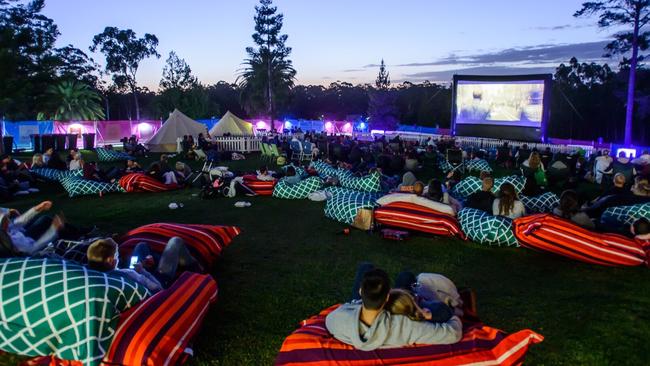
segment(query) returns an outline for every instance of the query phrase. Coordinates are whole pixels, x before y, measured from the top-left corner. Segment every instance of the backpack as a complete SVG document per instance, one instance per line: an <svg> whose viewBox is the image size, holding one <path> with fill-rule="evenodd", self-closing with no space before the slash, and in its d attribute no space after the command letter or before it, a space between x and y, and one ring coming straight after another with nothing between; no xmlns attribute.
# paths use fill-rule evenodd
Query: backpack
<svg viewBox="0 0 650 366"><path fill-rule="evenodd" d="M535 182L536 180L537 185L544 187L548 185L546 174L542 169L538 169L534 174Z"/></svg>

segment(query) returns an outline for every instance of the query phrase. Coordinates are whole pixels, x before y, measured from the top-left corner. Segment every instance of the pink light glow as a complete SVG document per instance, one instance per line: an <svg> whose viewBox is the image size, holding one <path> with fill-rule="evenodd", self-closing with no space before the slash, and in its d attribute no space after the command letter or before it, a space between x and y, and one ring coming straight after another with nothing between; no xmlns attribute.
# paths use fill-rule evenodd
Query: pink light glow
<svg viewBox="0 0 650 366"><path fill-rule="evenodd" d="M343 130L347 132L351 132L352 131L352 127L351 123L348 122L344 124L343 129Z"/></svg>
<svg viewBox="0 0 650 366"><path fill-rule="evenodd" d="M256 129L260 130L267 129L267 125L266 122L259 120L256 124Z"/></svg>
<svg viewBox="0 0 650 366"><path fill-rule="evenodd" d="M325 129L327 130L331 130L333 126L332 122L326 122L325 125Z"/></svg>
<svg viewBox="0 0 650 366"><path fill-rule="evenodd" d="M153 129L153 126L150 124L146 122L142 122L137 125L138 131L140 134L147 135L151 133Z"/></svg>
<svg viewBox="0 0 650 366"><path fill-rule="evenodd" d="M85 129L84 129L83 125L82 125L78 123L73 123L68 126L68 133L73 134L81 135L81 134L85 133Z"/></svg>

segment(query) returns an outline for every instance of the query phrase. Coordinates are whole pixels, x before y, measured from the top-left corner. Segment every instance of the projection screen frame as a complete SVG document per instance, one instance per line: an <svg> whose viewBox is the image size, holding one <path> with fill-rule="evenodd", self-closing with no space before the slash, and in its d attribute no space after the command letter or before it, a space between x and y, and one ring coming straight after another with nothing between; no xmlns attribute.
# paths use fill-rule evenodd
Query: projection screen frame
<svg viewBox="0 0 650 366"><path fill-rule="evenodd" d="M461 130L473 130L478 132L472 134L462 131L459 133L456 121L457 115L456 99L458 82L463 81L490 82L507 82L530 81L543 81L544 85L544 89L542 111L542 117L539 129L539 137L532 137L537 134L535 127L525 127L519 126L505 127L506 130L514 133L514 138L508 139L535 142L547 142L547 125L550 118L550 109L552 86L552 74L501 75L458 75L454 74L452 84L452 109L451 113L452 119L452 136L466 136L503 139L507 139L503 136L499 136L499 132L504 130L504 125L476 124L462 124Z"/></svg>

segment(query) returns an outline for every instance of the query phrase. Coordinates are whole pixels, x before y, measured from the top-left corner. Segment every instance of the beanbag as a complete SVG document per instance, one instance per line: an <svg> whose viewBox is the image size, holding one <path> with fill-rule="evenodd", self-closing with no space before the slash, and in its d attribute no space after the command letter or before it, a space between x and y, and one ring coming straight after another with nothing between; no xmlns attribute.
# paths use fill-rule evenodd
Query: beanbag
<svg viewBox="0 0 650 366"><path fill-rule="evenodd" d="M338 170L330 165L323 161L317 160L319 161L312 161L310 167L315 170L318 174L320 176L324 178L329 177L338 177Z"/></svg>
<svg viewBox="0 0 650 366"><path fill-rule="evenodd" d="M324 191L329 193L332 197L338 194L349 193L361 193L361 192L347 188L342 187L338 186L330 186L323 189Z"/></svg>
<svg viewBox="0 0 650 366"><path fill-rule="evenodd" d="M359 210L365 208L373 208L377 206L376 200L379 196L377 194L362 192L347 192L334 195L329 199L327 200L325 208L325 216L345 224L352 224Z"/></svg>
<svg viewBox="0 0 650 366"><path fill-rule="evenodd" d="M116 192L125 192L120 185L116 183L109 183L93 181L75 177L61 179L62 187L67 191L70 198L86 195L96 195L102 193L102 194Z"/></svg>
<svg viewBox="0 0 650 366"><path fill-rule="evenodd" d="M482 182L478 177L469 176L462 180L453 187L450 193L453 196L458 199L464 200L470 195L481 190L482 186ZM514 175L505 177L497 178L494 181L494 185L492 191L493 193L497 193L503 183L512 183L517 193L521 193L527 180L523 177Z"/></svg>
<svg viewBox="0 0 650 366"><path fill-rule="evenodd" d="M480 210L469 208L465 208L458 212L458 220L463 231L468 239L477 243L493 246L519 246L512 229L512 220L506 217L500 216L494 216L486 212Z"/></svg>
<svg viewBox="0 0 650 366"><path fill-rule="evenodd" d="M163 192L181 188L178 184L167 185L152 177L142 173L131 173L121 177L118 183L123 190L128 193L135 192Z"/></svg>
<svg viewBox="0 0 650 366"><path fill-rule="evenodd" d="M292 185L287 184L283 179L279 180L274 189L273 193L273 197L285 199L306 199L310 193L317 191L322 187L323 183L320 177L310 177L296 184Z"/></svg>
<svg viewBox="0 0 650 366"><path fill-rule="evenodd" d="M375 209L374 216L375 222L387 226L401 228L435 235L446 236L456 236L464 240L465 236L462 231L458 222L454 216L434 210L428 207L421 206L410 202L392 202Z"/></svg>
<svg viewBox="0 0 650 366"><path fill-rule="evenodd" d="M270 181L264 181L257 179L257 176L253 175L244 175L243 178L243 184L245 185L252 191L256 194L262 196L271 196L278 181L277 179Z"/></svg>
<svg viewBox="0 0 650 366"><path fill-rule="evenodd" d="M550 252L573 259L589 263L611 266L636 266L646 263L647 259L644 250L638 242L618 234L602 234L587 230L578 226L570 221L548 214L539 214L520 218L514 220L514 233L520 244L525 247Z"/></svg>
<svg viewBox="0 0 650 366"><path fill-rule="evenodd" d="M492 172L493 170L487 161L483 159L474 159L467 162L466 165L467 170L471 172L474 171L481 172L485 171L486 172Z"/></svg>
<svg viewBox="0 0 650 366"><path fill-rule="evenodd" d="M650 220L650 203L645 203L636 205L612 207L606 209L601 216L601 222L602 222L610 227L625 227L630 225L635 221L641 218L645 218Z"/></svg>
<svg viewBox="0 0 650 366"><path fill-rule="evenodd" d="M451 189L450 194L454 197L458 199L464 200L472 194L481 190L482 188L482 182L479 178L472 176L468 176L459 182Z"/></svg>
<svg viewBox="0 0 650 366"><path fill-rule="evenodd" d="M0 301L0 311L3 323L0 327L0 349L10 353L27 356L44 356L53 355L62 360L79 361L86 365L95 366L100 364L115 332L120 314L150 296L150 292L143 286L123 276L94 271L82 266L55 259L8 258L0 260L0 278L2 278L2 301Z"/></svg>
<svg viewBox="0 0 650 366"><path fill-rule="evenodd" d="M120 316L120 321L109 350L104 360L105 364L116 365L177 365L183 363L186 355L184 351L200 327L207 313L210 304L216 301L217 295L217 283L208 275L202 275L184 272L174 283L171 287L157 293L145 301Z"/></svg>
<svg viewBox="0 0 650 366"><path fill-rule="evenodd" d="M123 152L101 148L96 148L97 157L100 162L109 162L122 161L127 160L133 158L128 154Z"/></svg>
<svg viewBox="0 0 650 366"><path fill-rule="evenodd" d="M306 170L302 167L291 164L292 165L286 165L281 168L285 174L289 166L293 166L295 170L297 175L303 177L303 178L308 176L309 175Z"/></svg>
<svg viewBox="0 0 650 366"><path fill-rule="evenodd" d="M434 201L414 194L406 193L390 193L392 194L385 195L378 199L377 202L381 206L396 202L400 202L411 203L420 206L425 207L438 212L447 214L453 216L457 215L453 208L449 205Z"/></svg>
<svg viewBox="0 0 650 366"><path fill-rule="evenodd" d="M550 192L547 192L542 195L531 197L521 195L519 198L524 205L528 213L548 213L553 211L553 209L559 206L560 201L558 196L554 193Z"/></svg>
<svg viewBox="0 0 650 366"><path fill-rule="evenodd" d="M232 226L202 225L192 224L157 223L143 226L130 231L123 236L120 241L120 253L122 257L129 256L137 244L144 242L150 245L152 249L157 252L162 252L169 239L173 237L179 237L183 239L191 254L204 265L205 269L212 267L223 249L230 244L233 238L240 234L240 228Z"/></svg>
<svg viewBox="0 0 650 366"><path fill-rule="evenodd" d="M417 345L399 348L383 348L372 351L360 351L335 339L327 330L325 323L325 317L339 306L337 305L324 310L319 314L301 322L300 327L284 340L275 362L276 365L293 366L321 366L338 365L359 366L382 365L477 365L517 365L521 364L530 345L542 342L543 336L530 330L524 330L511 334L507 334L500 330L486 326L479 322L464 321L462 338L458 343L449 345Z"/></svg>
<svg viewBox="0 0 650 366"><path fill-rule="evenodd" d="M366 192L376 193L381 191L381 186L380 175L377 171L373 173L362 177L356 177L351 175L343 174L339 174L339 179L341 186L351 189Z"/></svg>
<svg viewBox="0 0 650 366"><path fill-rule="evenodd" d="M47 168L35 168L30 171L40 178L52 181L59 181L62 179L73 177L80 177L83 175L83 171L81 169L73 170L62 170Z"/></svg>
<svg viewBox="0 0 650 366"><path fill-rule="evenodd" d="M447 173L452 170L453 170L453 166L448 162L445 156L441 154L441 155L438 156L438 167L443 173Z"/></svg>

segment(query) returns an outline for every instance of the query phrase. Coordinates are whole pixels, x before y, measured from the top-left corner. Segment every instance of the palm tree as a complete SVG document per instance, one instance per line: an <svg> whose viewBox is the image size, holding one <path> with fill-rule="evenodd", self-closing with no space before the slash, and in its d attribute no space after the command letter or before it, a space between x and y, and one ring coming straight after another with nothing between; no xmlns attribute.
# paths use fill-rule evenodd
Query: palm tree
<svg viewBox="0 0 650 366"><path fill-rule="evenodd" d="M278 57L271 57L269 63L267 55L249 58L244 61L245 66L239 75L236 81L241 91L240 99L242 104L249 114L257 112L270 111L272 120L274 119L276 108L278 101L286 100L291 90L295 84L295 79L296 71L293 67L291 61Z"/></svg>
<svg viewBox="0 0 650 366"><path fill-rule="evenodd" d="M58 84L50 86L47 91L53 103L53 109L52 118L61 121L86 120L97 120L104 119L105 116L101 106L102 98L86 84L74 81L64 81Z"/></svg>

